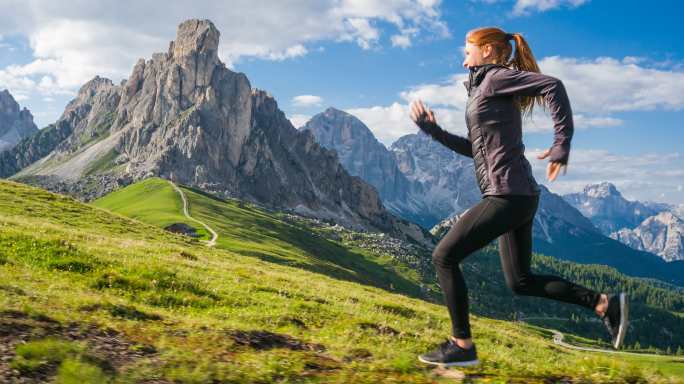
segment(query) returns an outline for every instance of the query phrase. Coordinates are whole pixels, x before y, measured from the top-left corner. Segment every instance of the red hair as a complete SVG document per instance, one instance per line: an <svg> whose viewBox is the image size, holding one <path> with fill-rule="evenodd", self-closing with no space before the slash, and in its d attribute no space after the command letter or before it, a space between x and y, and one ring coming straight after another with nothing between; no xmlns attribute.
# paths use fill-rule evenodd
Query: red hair
<svg viewBox="0 0 684 384"><path fill-rule="evenodd" d="M526 41L520 33L508 33L497 27L483 27L469 31L466 35L466 41L479 47L483 48L486 44L490 44L492 48L492 52L491 63L501 64L519 70L539 73L540 71L534 56L529 46ZM541 96L519 96L517 101L519 108L522 112L531 115L535 102L546 109L546 104L545 99ZM509 39L510 36L515 42L515 52Z"/></svg>

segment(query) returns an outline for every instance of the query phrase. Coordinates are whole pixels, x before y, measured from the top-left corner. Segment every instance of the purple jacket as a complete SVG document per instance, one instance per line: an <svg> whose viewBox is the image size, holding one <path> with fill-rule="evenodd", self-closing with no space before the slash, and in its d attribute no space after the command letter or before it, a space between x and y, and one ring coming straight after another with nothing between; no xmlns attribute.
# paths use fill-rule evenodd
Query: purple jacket
<svg viewBox="0 0 684 384"><path fill-rule="evenodd" d="M543 96L548 103L550 112L554 123L554 140L548 160L567 164L569 156L570 144L574 129L570 103L563 83L557 78L539 73L512 69L499 64L485 64L469 68L469 80L463 82L468 92L465 117L468 130L468 139L445 131L438 125L425 120L426 116L421 116L418 126L434 139L460 154L474 159L477 181L482 195L539 195L540 189L533 175L531 166L524 155L524 145L522 141L522 117L514 102L514 96Z"/></svg>

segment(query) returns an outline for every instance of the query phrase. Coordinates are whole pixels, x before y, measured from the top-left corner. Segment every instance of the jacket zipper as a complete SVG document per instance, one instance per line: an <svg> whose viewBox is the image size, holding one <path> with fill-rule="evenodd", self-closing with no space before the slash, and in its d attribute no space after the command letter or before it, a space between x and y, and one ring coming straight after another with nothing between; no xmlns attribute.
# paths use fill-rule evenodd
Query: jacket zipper
<svg viewBox="0 0 684 384"><path fill-rule="evenodd" d="M482 153L484 166L485 166L485 174L484 178L486 182L486 187L484 192L486 192L487 187L491 187L491 181L489 175L489 166L487 160L487 156L485 151L484 148L485 147L483 134L481 132L481 144L482 142L480 149Z"/></svg>

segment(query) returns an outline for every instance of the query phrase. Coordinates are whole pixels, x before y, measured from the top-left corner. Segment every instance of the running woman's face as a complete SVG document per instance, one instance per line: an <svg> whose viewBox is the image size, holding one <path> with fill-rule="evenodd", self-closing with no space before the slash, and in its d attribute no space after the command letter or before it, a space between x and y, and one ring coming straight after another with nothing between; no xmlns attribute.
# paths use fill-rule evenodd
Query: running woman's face
<svg viewBox="0 0 684 384"><path fill-rule="evenodd" d="M482 47L479 47L467 41L466 42L463 52L464 56L463 67L468 68L472 66L481 65L485 63L486 59L490 56L491 52L491 47L488 43Z"/></svg>

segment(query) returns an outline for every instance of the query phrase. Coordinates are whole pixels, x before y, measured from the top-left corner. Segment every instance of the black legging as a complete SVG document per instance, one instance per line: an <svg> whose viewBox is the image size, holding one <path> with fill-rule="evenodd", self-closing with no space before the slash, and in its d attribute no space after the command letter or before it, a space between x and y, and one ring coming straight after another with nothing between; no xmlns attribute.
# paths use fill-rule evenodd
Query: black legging
<svg viewBox="0 0 684 384"><path fill-rule="evenodd" d="M467 256L499 237L499 251L503 270L508 287L516 294L543 297L575 304L594 309L600 298L600 293L578 285L556 276L531 274L530 267L532 251L532 234L533 222L540 196L510 195L486 196L462 215L437 245L431 255L451 318L453 336L459 338L471 338L469 321L467 288L459 264Z"/></svg>

